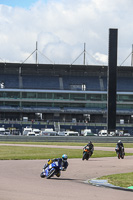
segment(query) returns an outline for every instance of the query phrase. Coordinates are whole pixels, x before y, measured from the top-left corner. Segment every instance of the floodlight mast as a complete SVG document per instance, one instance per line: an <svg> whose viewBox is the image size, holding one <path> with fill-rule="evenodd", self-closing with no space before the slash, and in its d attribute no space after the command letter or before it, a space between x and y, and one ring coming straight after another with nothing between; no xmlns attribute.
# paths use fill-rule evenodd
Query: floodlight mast
<svg viewBox="0 0 133 200"><path fill-rule="evenodd" d="M127 59L131 56L131 66L133 66L133 43L132 46L132 51L127 57L121 64L120 66L122 66Z"/></svg>
<svg viewBox="0 0 133 200"><path fill-rule="evenodd" d="M38 53L37 55L38 48L38 44L36 40L36 65L38 62Z"/></svg>
<svg viewBox="0 0 133 200"><path fill-rule="evenodd" d="M85 66L85 62L86 58L85 59L86 53L86 44L84 42L84 59L83 63Z"/></svg>

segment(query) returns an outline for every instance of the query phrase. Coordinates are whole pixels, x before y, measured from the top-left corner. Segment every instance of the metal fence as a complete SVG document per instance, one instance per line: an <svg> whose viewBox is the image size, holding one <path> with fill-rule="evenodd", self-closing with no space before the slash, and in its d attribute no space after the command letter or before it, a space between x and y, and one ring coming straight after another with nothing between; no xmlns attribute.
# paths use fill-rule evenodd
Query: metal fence
<svg viewBox="0 0 133 200"><path fill-rule="evenodd" d="M133 143L133 137L113 137L108 136L104 137L94 136L62 136L16 136L10 135L12 136L0 136L0 142L4 141L7 142L7 141L14 142L72 142L83 143L87 143L91 140L94 143L117 143L118 140L122 140L122 142L127 143Z"/></svg>

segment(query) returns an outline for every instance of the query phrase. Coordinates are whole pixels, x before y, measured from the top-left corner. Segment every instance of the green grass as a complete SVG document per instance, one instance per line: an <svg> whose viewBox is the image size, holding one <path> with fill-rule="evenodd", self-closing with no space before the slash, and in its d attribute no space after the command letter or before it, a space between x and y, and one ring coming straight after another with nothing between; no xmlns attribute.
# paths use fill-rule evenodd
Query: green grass
<svg viewBox="0 0 133 200"><path fill-rule="evenodd" d="M38 159L45 159L52 158L61 157L61 155L65 153L67 154L69 158L80 158L82 155L82 151L80 150L76 150L57 148L49 148L31 147L24 147L14 146L16 147L8 146L0 146L0 160L23 160L23 159L27 160Z"/></svg>
<svg viewBox="0 0 133 200"><path fill-rule="evenodd" d="M68 155L68 158L82 158L82 150L78 149L72 149L54 148L50 148L36 147L32 147L10 146L0 146L0 160L24 160L41 159L46 159L50 158L61 157L61 155L65 153L66 154ZM92 158L101 157L115 157L116 155L115 150L114 152L110 151L94 151ZM129 153L125 155L133 155L133 153Z"/></svg>
<svg viewBox="0 0 133 200"><path fill-rule="evenodd" d="M98 179L102 180L100 179L104 180L108 180L108 182L116 186L118 186L122 187L127 188L131 186L133 186L133 172L131 173L126 173L111 175L105 176L98 178Z"/></svg>
<svg viewBox="0 0 133 200"><path fill-rule="evenodd" d="M84 143L68 142L14 142L0 141L1 145L2 143L9 144L25 144L29 145L27 144L36 145L51 145L66 146L84 146L88 143ZM114 148L116 147L116 143L93 143L95 147L114 147ZM125 148L133 148L133 143L124 143Z"/></svg>

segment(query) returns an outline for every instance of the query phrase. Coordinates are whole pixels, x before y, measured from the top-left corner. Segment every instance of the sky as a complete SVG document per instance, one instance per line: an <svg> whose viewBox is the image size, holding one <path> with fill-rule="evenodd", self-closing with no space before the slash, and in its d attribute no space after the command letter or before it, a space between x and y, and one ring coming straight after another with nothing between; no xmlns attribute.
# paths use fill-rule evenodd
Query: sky
<svg viewBox="0 0 133 200"><path fill-rule="evenodd" d="M36 2L38 1L36 0L0 0L0 4L1 4L13 7L19 7L26 8L27 9L31 6ZM43 2L47 2L45 1L47 0L43 1Z"/></svg>
<svg viewBox="0 0 133 200"><path fill-rule="evenodd" d="M85 64L90 65L108 65L109 29L118 29L118 35L117 66L131 66L133 37L133 0L55 0L0 0L0 62L36 63L51 64L83 64L84 60L84 49L85 51Z"/></svg>

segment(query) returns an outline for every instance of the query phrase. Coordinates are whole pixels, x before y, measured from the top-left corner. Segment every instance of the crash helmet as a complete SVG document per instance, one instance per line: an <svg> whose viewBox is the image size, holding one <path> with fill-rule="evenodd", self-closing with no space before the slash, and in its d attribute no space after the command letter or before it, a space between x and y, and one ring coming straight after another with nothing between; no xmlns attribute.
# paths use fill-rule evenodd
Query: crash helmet
<svg viewBox="0 0 133 200"><path fill-rule="evenodd" d="M92 144L91 140L90 142L89 140L88 144Z"/></svg>
<svg viewBox="0 0 133 200"><path fill-rule="evenodd" d="M68 155L64 154L62 156L63 161L66 162L67 160L67 156Z"/></svg>
<svg viewBox="0 0 133 200"><path fill-rule="evenodd" d="M119 140L118 143L121 143L121 140Z"/></svg>
<svg viewBox="0 0 133 200"><path fill-rule="evenodd" d="M49 158L47 163L50 165L52 162L51 158L50 160Z"/></svg>

